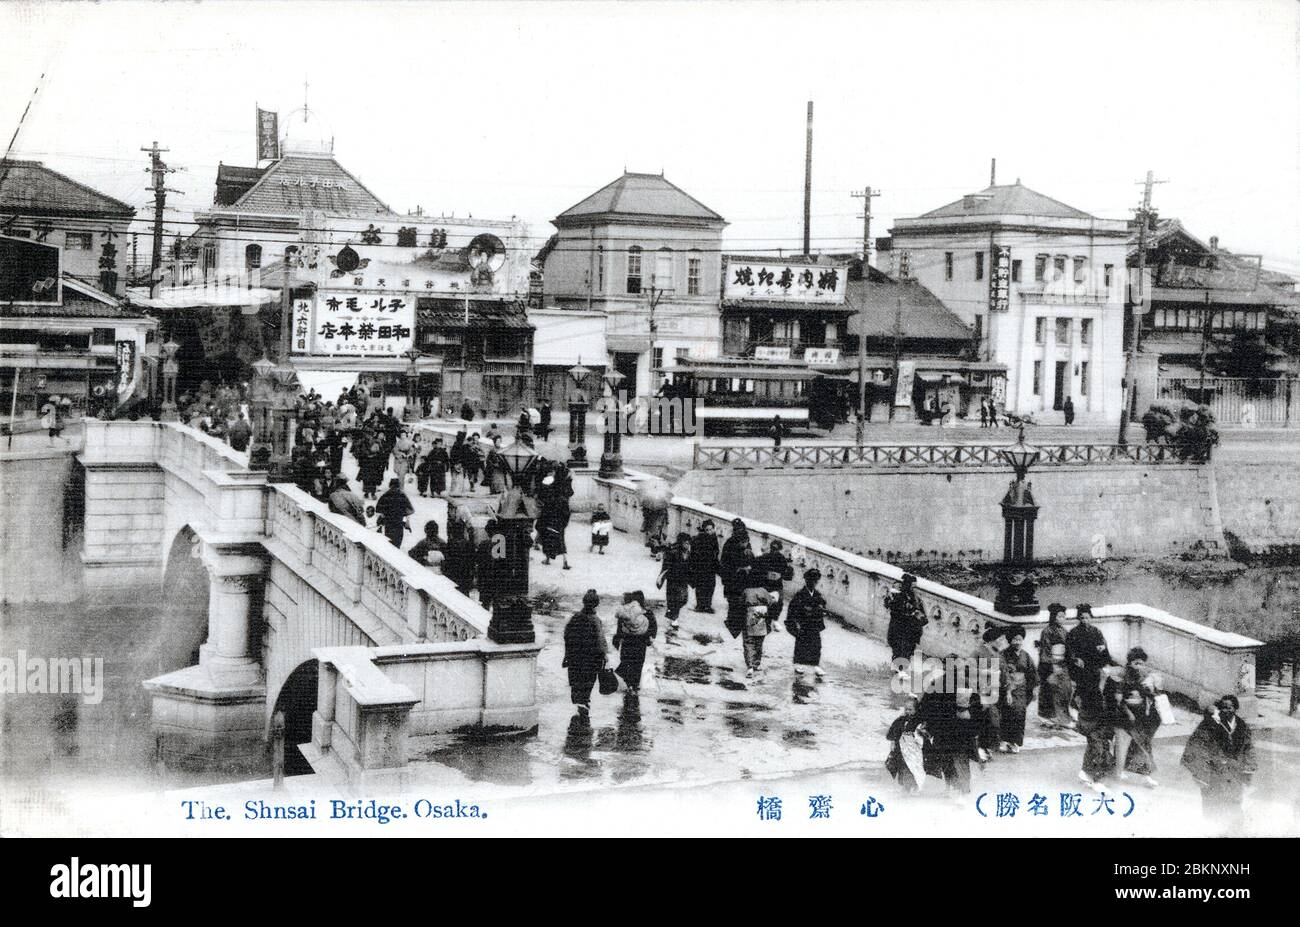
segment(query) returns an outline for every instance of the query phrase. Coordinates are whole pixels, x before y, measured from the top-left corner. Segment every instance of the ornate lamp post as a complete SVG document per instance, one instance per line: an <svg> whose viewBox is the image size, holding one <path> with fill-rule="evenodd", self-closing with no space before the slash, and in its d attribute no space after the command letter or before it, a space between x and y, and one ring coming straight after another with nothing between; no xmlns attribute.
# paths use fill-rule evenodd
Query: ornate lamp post
<svg viewBox="0 0 1300 927"><path fill-rule="evenodd" d="M528 513L521 484L537 457L535 450L516 440L500 453L511 475L513 485L502 497L495 520L495 528L490 539L493 564L492 616L488 628L488 638L498 643L531 643L536 640L528 597L532 515Z"/></svg>
<svg viewBox="0 0 1300 927"><path fill-rule="evenodd" d="M403 413L403 419L408 422L416 420L420 417L417 413L418 398L417 392L419 373L418 359L423 355L417 350L411 349L403 355L408 359L409 363L405 373L406 379L406 403Z"/></svg>
<svg viewBox="0 0 1300 927"><path fill-rule="evenodd" d="M1024 444L1024 435L1022 426L1017 444L999 451L999 456L1014 469L1015 477L1001 503L1004 522L1004 543L1003 564L998 579L998 590L995 600L995 608L1002 613L1012 615L1030 615L1039 613L1039 605L1035 597L1035 586L1028 572L1033 564L1033 545L1034 523L1039 510L1032 493L1032 485L1026 479L1029 468L1040 459L1040 450Z"/></svg>
<svg viewBox="0 0 1300 927"><path fill-rule="evenodd" d="M293 437L293 423L299 384L294 368L278 365L264 357L252 365L254 377L250 387L250 413L252 417L253 435L249 452L250 469L268 470L268 478L274 482L292 481L290 459Z"/></svg>
<svg viewBox="0 0 1300 927"><path fill-rule="evenodd" d="M603 381L607 389L607 394L602 401L605 407L602 424L604 432L603 439L603 450L597 476L609 478L622 476L621 442L622 420L622 405L619 399L618 388L626 377L611 367L606 372Z"/></svg>
<svg viewBox="0 0 1300 927"><path fill-rule="evenodd" d="M580 358L578 364L567 370L575 388L571 393L568 403L569 421L569 459L568 464L570 468L585 468L587 464L587 450L585 442L586 413L589 405L583 388L592 371L582 365Z"/></svg>
<svg viewBox="0 0 1300 927"><path fill-rule="evenodd" d="M160 418L164 421L177 421L179 417L176 401L176 379L178 372L178 364L176 360L176 355L181 346L170 337L161 347L164 355L162 400L160 412Z"/></svg>

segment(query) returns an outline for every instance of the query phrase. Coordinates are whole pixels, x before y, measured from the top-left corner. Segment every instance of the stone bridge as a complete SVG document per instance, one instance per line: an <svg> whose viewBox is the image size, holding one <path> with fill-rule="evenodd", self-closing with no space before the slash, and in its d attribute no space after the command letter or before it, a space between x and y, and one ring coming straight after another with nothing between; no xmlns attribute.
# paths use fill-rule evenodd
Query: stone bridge
<svg viewBox="0 0 1300 927"><path fill-rule="evenodd" d="M313 767L358 784L398 772L425 739L451 731L530 731L537 725L534 673L538 644L498 645L486 637L490 614L446 579L395 550L383 536L334 513L292 485L267 483L266 474L248 470L246 456L195 430L175 423L90 421L79 460L85 470L84 581L87 595L97 603L137 599L199 570L208 587L206 635L194 663L145 681L153 696L153 725L175 753L222 759L262 756L273 714L284 712L288 744L301 744Z"/></svg>
<svg viewBox="0 0 1300 927"><path fill-rule="evenodd" d="M312 769L358 790L407 779L411 761L431 752L446 732L525 732L537 729L537 644L502 645L487 638L489 614L439 574L417 565L376 533L329 511L292 485L274 484L247 468L246 456L192 429L172 423L88 422L81 462L85 469L84 563L86 592L105 602L198 576L207 591L206 635L193 663L149 680L156 730L226 761L240 750L262 754L272 716L284 712L288 744L299 744ZM1247 711L1254 696L1255 640L1205 627L1139 603L1096 607L1097 622L1116 655L1140 644L1169 689L1203 705L1227 691L1239 694ZM757 540L782 539L799 569L818 566L830 608L846 622L882 639L888 618L883 598L904 572L891 564L851 553L774 524L745 518ZM1019 624L1033 645L1047 615L1016 618L1001 614L986 600L922 579L917 588L930 619L920 647L928 656L973 656L987 626ZM640 532L642 474L604 480L587 471L575 474L579 505L604 502L621 532ZM669 530L692 530L707 517L725 527L733 512L678 495L669 503Z"/></svg>

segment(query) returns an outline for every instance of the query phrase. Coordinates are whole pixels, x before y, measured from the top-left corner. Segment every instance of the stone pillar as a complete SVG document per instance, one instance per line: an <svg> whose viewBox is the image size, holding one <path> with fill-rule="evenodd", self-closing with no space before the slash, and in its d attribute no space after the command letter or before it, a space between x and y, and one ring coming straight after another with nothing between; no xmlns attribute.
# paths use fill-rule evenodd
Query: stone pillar
<svg viewBox="0 0 1300 927"><path fill-rule="evenodd" d="M260 681L261 671L259 663L249 651L251 623L254 619L253 611L264 579L264 562L260 557L246 552L226 553L219 550L204 552L210 579L208 640L200 650L200 665L206 669L214 684L222 687L252 685Z"/></svg>
<svg viewBox="0 0 1300 927"><path fill-rule="evenodd" d="M587 467L587 451L585 443L585 434L586 416L588 405L586 398L581 392L576 392L569 400L568 408L569 414L569 456L568 465L571 469Z"/></svg>

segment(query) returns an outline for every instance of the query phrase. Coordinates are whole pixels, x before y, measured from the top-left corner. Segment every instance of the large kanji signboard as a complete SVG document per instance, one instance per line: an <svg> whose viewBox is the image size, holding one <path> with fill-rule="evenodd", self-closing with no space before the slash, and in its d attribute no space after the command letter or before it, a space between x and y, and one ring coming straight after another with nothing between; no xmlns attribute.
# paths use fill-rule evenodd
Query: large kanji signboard
<svg viewBox="0 0 1300 927"><path fill-rule="evenodd" d="M405 293L375 291L365 292L350 290L318 290L312 311L308 354L322 356L398 357L414 347L415 301ZM295 313L295 349L298 345L297 329L302 317Z"/></svg>
<svg viewBox="0 0 1300 927"><path fill-rule="evenodd" d="M728 300L745 299L778 300L796 302L840 303L844 301L847 276L847 265L834 265L783 260L778 258L769 261L740 258L728 258L725 269L724 296Z"/></svg>

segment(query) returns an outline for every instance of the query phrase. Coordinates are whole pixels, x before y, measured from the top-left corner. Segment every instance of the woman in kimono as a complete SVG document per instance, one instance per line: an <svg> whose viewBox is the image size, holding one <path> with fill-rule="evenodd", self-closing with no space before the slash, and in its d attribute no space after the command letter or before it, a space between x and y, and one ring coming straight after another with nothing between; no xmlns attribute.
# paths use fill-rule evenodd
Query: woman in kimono
<svg viewBox="0 0 1300 927"><path fill-rule="evenodd" d="M612 640L613 646L619 650L620 663L615 672L626 684L630 693L638 692L647 651L657 633L657 624L653 614L646 608L644 594L638 591L624 594L624 603L615 612L617 627Z"/></svg>
<svg viewBox="0 0 1300 927"><path fill-rule="evenodd" d="M1032 702L1037 684L1037 670L1031 658L1023 649L1025 634L1022 628L1014 628L1007 635L1008 646L1001 655L1000 752L1018 753L1024 741L1028 705Z"/></svg>
<svg viewBox="0 0 1300 927"><path fill-rule="evenodd" d="M387 459L378 440L373 440L361 456L359 464L359 475L363 488L363 496L372 499L376 497L377 490L383 479Z"/></svg>
<svg viewBox="0 0 1300 927"><path fill-rule="evenodd" d="M1048 623L1041 632L1037 644L1039 651L1038 675L1041 686L1038 699L1038 715L1045 726L1075 727L1070 712L1070 705L1073 689L1066 661L1067 648L1066 632L1061 619L1066 607L1058 602L1048 605Z"/></svg>
<svg viewBox="0 0 1300 927"><path fill-rule="evenodd" d="M925 778L923 766L923 733L917 733L922 723L918 712L920 700L912 694L903 705L903 712L891 723L886 736L892 745L885 766L890 775L909 793L920 792Z"/></svg>
<svg viewBox="0 0 1300 927"><path fill-rule="evenodd" d="M1149 787L1156 787L1158 783L1151 775L1156 767L1153 751L1153 737L1161 722L1155 702L1157 691L1157 679L1147 666L1147 654L1141 647L1128 650L1123 674L1111 677L1102 695L1113 707L1115 715L1115 760L1121 780L1127 780L1130 772L1137 774Z"/></svg>

